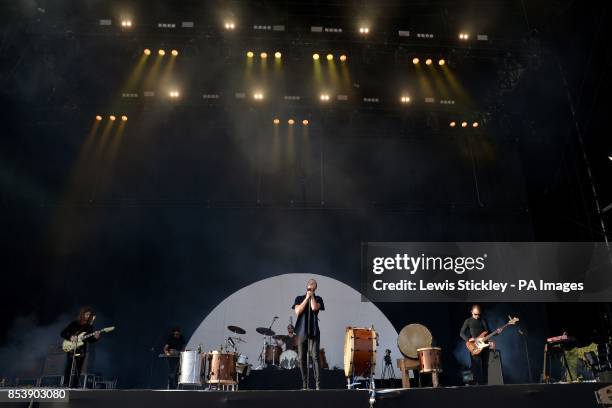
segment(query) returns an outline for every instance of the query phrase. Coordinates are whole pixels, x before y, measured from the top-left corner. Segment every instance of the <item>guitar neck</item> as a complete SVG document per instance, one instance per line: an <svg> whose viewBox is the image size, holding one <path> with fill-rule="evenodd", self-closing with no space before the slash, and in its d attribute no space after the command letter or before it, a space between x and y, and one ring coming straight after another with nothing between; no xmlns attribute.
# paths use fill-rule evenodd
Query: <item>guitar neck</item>
<svg viewBox="0 0 612 408"><path fill-rule="evenodd" d="M497 334L501 333L509 324L506 324L501 327L497 329L483 338L482 340L485 341Z"/></svg>

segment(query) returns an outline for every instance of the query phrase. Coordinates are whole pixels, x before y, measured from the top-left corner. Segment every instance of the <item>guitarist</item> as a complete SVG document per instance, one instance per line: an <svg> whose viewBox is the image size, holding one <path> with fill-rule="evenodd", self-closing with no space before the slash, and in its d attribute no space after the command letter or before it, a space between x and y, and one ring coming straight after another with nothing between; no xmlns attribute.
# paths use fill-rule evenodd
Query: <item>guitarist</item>
<svg viewBox="0 0 612 408"><path fill-rule="evenodd" d="M87 349L87 343L94 342L98 340L100 336L100 331L94 331L93 324L95 317L91 308L87 307L81 307L78 318L70 323L67 327L62 330L60 336L66 340L73 341L77 341L77 335L84 333L89 334L94 332L94 335L85 340L83 346L79 347L73 352L67 353L65 373L64 374L64 386L74 388L79 387L79 379L82 367L85 360ZM73 370L73 360L75 365Z"/></svg>
<svg viewBox="0 0 612 408"><path fill-rule="evenodd" d="M482 317L480 305L474 304L471 309L471 316L465 320L459 334L464 341L472 341L485 331L488 332L489 328L486 320ZM471 355L471 370L476 384L481 385L486 385L488 382L488 371L489 349L485 348L477 355Z"/></svg>

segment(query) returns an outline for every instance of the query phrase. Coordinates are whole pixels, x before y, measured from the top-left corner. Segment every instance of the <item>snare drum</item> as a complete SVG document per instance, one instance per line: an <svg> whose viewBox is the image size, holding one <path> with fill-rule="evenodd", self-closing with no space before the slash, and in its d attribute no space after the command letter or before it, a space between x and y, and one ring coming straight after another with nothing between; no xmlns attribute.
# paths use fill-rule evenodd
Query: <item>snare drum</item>
<svg viewBox="0 0 612 408"><path fill-rule="evenodd" d="M202 385L202 379L204 360L201 353L195 350L187 350L180 353L180 359L179 384L194 385Z"/></svg>
<svg viewBox="0 0 612 408"><path fill-rule="evenodd" d="M426 348L421 348L417 349L419 360L419 369L421 373L437 373L442 372L442 352L441 348L437 347L428 347Z"/></svg>
<svg viewBox="0 0 612 408"><path fill-rule="evenodd" d="M236 384L236 369L237 353L223 353L215 350L208 353L208 382L212 384Z"/></svg>
<svg viewBox="0 0 612 408"><path fill-rule="evenodd" d="M285 350L280 356L280 366L284 369L294 369L298 367L298 355L295 351L291 350Z"/></svg>
<svg viewBox="0 0 612 408"><path fill-rule="evenodd" d="M366 377L374 374L376 362L376 351L378 343L377 338L377 334L375 330L371 328L357 328L347 327L345 334L344 347L344 371L346 377Z"/></svg>
<svg viewBox="0 0 612 408"><path fill-rule="evenodd" d="M268 345L266 346L265 355L265 363L269 365L275 365L275 366L279 365L280 357L283 351L281 347L277 345Z"/></svg>

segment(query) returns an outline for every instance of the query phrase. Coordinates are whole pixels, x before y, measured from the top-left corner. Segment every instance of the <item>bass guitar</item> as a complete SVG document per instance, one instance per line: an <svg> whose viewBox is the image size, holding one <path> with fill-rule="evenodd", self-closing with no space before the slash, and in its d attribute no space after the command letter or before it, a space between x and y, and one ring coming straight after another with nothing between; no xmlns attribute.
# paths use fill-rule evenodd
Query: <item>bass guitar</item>
<svg viewBox="0 0 612 408"><path fill-rule="evenodd" d="M468 340L465 344L467 348L471 355L477 355L481 353L483 349L491 346L491 344L487 341L492 337L499 334L509 326L514 325L519 321L519 317L509 317L509 321L503 326L497 329L488 335L486 331L482 333L476 338L473 340Z"/></svg>

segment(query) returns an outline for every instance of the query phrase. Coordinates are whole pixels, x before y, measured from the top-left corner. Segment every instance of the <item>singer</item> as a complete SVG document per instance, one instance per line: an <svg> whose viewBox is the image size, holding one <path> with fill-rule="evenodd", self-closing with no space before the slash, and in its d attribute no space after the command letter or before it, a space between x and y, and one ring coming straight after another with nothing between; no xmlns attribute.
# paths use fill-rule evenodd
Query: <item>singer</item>
<svg viewBox="0 0 612 408"><path fill-rule="evenodd" d="M297 296L292 307L297 315L297 320L295 326L295 333L298 337L297 345L299 365L302 379L302 389L305 390L309 389L309 356L312 360L316 391L320 389L320 362L319 358L320 338L320 333L318 323L318 312L325 309L323 299L315 294L317 287L317 281L311 278L307 283L307 290L306 295Z"/></svg>

